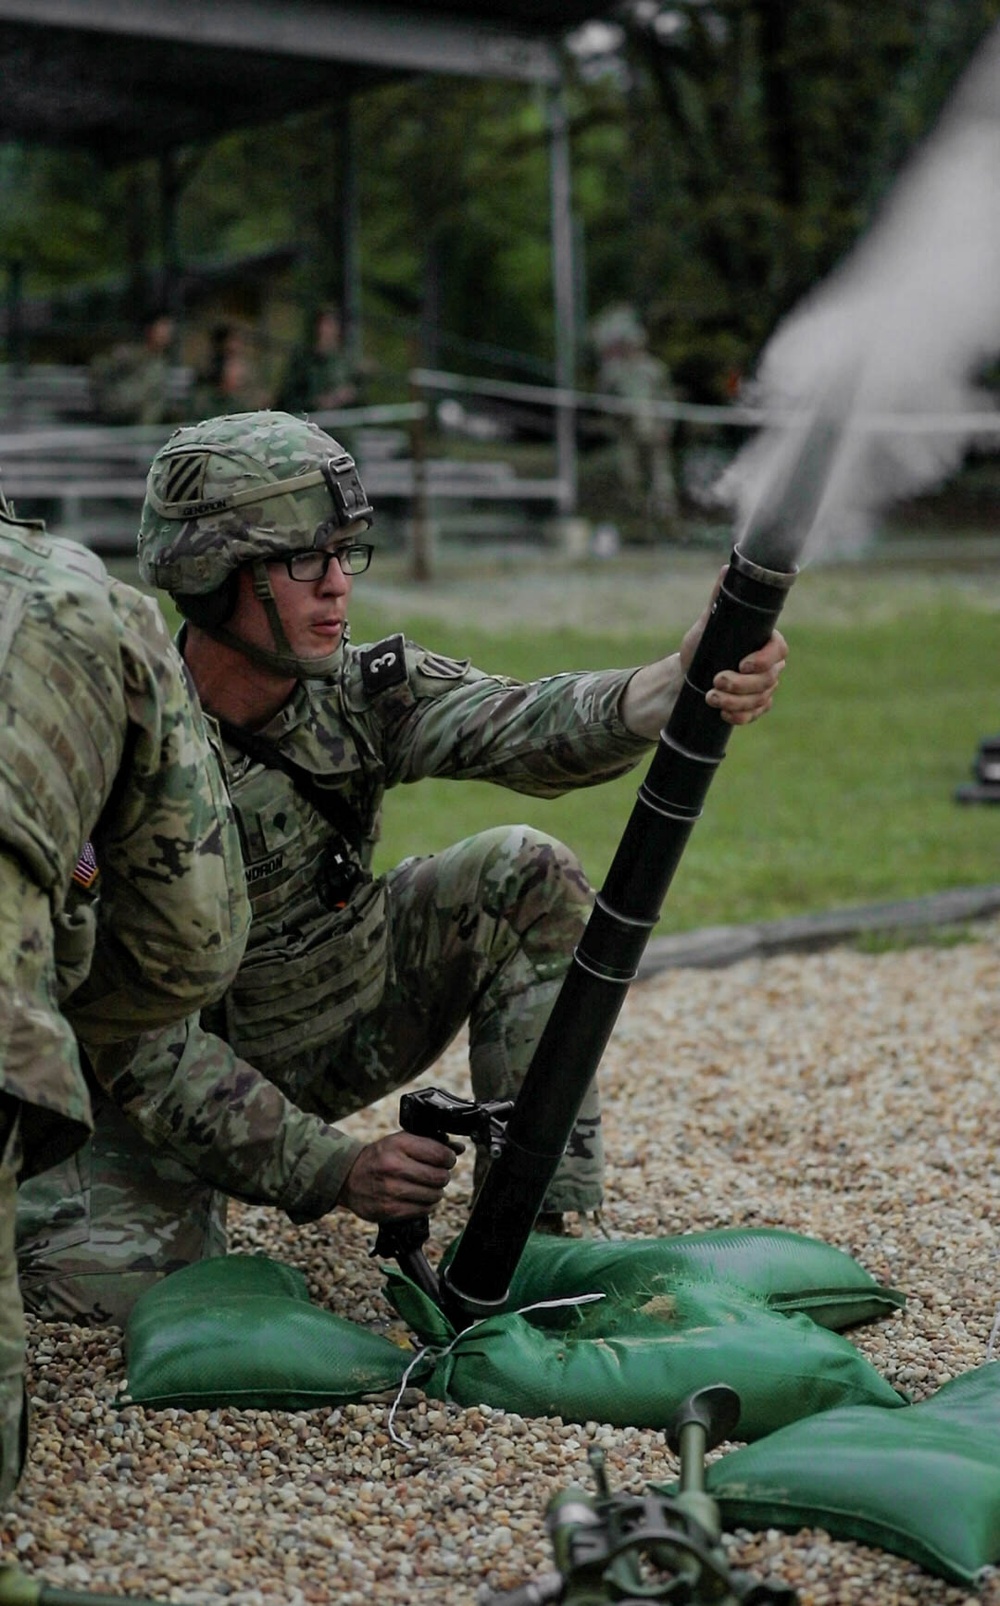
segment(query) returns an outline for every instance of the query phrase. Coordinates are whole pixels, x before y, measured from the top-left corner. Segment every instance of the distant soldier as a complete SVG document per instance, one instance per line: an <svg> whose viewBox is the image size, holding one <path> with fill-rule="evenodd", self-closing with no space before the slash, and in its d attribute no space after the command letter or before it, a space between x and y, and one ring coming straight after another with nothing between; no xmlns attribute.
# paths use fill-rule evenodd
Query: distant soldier
<svg viewBox="0 0 1000 1606"><path fill-rule="evenodd" d="M105 1048L186 1015L224 992L243 950L248 914L231 808L189 682L154 601L109 577L95 555L16 518L0 495L0 1003L0 1506L17 1482L26 1447L27 1421L23 1407L24 1321L14 1260L16 1183L66 1158L85 1140L92 1123L90 1094L76 1034Z"/></svg>
<svg viewBox="0 0 1000 1606"><path fill-rule="evenodd" d="M268 401L251 353L247 332L239 323L221 322L213 326L209 339L209 351L207 364L197 377L190 413L196 418L241 412L266 406Z"/></svg>
<svg viewBox="0 0 1000 1606"><path fill-rule="evenodd" d="M613 413L610 423L616 440L618 466L629 512L643 520L653 535L657 526L668 527L676 519L678 508L671 456L673 421L651 404L672 401L672 388L667 365L648 350L646 332L630 305L611 306L595 321L592 338L599 358L598 391L631 404L627 411Z"/></svg>
<svg viewBox="0 0 1000 1606"><path fill-rule="evenodd" d="M327 305L318 309L310 319L304 340L292 353L278 397L277 407L292 413L305 413L346 407L356 402L358 397L357 375L343 347L340 311L335 306Z"/></svg>
<svg viewBox="0 0 1000 1606"><path fill-rule="evenodd" d="M178 420L180 413L171 395L171 352L175 329L174 321L167 313L156 312L146 320L141 341L121 343L93 360L90 370L90 385L95 412L99 421L111 425L151 425Z"/></svg>
<svg viewBox="0 0 1000 1606"><path fill-rule="evenodd" d="M351 457L316 425L278 411L212 419L176 432L153 459L138 542L141 573L169 592L186 621L179 643L217 739L238 817L253 917L245 958L225 998L178 1026L148 1033L126 1054L98 1047L94 1066L105 1093L86 1160L90 1193L59 1168L23 1191L20 1236L25 1297L41 1315L123 1322L137 1295L160 1275L223 1248L225 1194L282 1207L295 1222L316 1219L337 1206L375 1223L421 1214L437 1206L456 1160L450 1146L396 1130L364 1145L333 1123L420 1075L467 1025L472 1089L477 1098L511 1098L521 1083L592 905L592 892L577 858L554 838L522 825L500 826L375 876L372 865L386 790L429 777L490 781L543 798L619 776L647 756L668 716L704 623L698 621L677 651L644 667L556 675L523 685L392 635L364 647L348 641L347 611L354 578L369 566L371 510ZM597 1093L590 1092L545 1203L546 1224L557 1230L563 1213L592 1211L602 1200L603 1164ZM768 708L787 649L779 634L707 694L729 723L749 722Z"/></svg>

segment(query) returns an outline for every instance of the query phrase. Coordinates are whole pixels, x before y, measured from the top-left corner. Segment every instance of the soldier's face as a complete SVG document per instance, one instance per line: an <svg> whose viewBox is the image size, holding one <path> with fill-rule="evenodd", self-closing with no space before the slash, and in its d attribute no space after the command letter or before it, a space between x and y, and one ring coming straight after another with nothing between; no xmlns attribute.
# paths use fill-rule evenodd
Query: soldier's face
<svg viewBox="0 0 1000 1606"><path fill-rule="evenodd" d="M282 562L267 563L270 586L292 653L303 659L319 659L336 650L343 640L352 581L335 560L330 563L324 576L314 581L293 581ZM249 644L273 651L276 645L263 603L254 591L251 570L240 569L237 606L228 628ZM331 538L330 547L343 543Z"/></svg>
<svg viewBox="0 0 1000 1606"><path fill-rule="evenodd" d="M173 320L165 316L157 319L149 326L147 337L148 344L154 352L165 352L170 345L174 334L174 327Z"/></svg>

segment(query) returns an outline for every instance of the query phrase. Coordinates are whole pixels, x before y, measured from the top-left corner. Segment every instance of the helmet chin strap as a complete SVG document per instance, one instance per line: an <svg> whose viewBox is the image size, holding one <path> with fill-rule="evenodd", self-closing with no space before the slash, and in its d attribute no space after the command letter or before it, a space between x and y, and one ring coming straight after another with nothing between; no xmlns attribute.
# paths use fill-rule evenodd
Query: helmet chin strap
<svg viewBox="0 0 1000 1606"><path fill-rule="evenodd" d="M254 663L295 679L328 678L336 672L342 659L343 638L334 651L321 657L307 659L295 655L287 636L270 584L266 563L260 559L251 564L254 592L264 607L276 648L269 649L247 642L222 625L209 630L207 634L233 648Z"/></svg>

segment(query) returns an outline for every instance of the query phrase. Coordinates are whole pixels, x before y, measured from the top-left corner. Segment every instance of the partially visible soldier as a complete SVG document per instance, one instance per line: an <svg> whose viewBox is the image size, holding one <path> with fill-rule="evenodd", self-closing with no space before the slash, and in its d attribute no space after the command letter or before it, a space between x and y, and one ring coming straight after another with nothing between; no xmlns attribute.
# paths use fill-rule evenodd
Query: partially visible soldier
<svg viewBox="0 0 1000 1606"><path fill-rule="evenodd" d="M112 425L150 425L178 421L182 414L171 393L171 352L175 331L174 319L167 312L155 311L144 322L141 340L123 342L96 357L90 367L90 385L95 411L100 422Z"/></svg>
<svg viewBox="0 0 1000 1606"><path fill-rule="evenodd" d="M19 1477L27 1435L24 1395L25 1329L14 1259L16 1182L66 1158L84 1141L92 1125L90 1098L74 1027L96 1045L167 1024L217 997L229 982L241 956L249 915L232 812L188 679L154 601L110 578L91 552L45 534L43 525L17 520L0 494L0 1012L0 1507Z"/></svg>
<svg viewBox="0 0 1000 1606"><path fill-rule="evenodd" d="M642 521L642 539L653 539L657 530L670 530L679 510L671 454L673 423L654 404L672 401L670 374L665 363L648 349L646 332L631 305L623 304L607 308L594 323L593 339L599 358L598 391L629 403L629 411L613 415L611 424L616 442L618 469L629 512Z"/></svg>
<svg viewBox="0 0 1000 1606"><path fill-rule="evenodd" d="M168 591L186 619L180 646L214 730L238 816L253 917L246 955L234 983L220 1003L133 1044L97 1046L93 1063L107 1097L84 1158L90 1186L58 1169L21 1192L22 1281L30 1308L56 1317L124 1321L134 1300L158 1275L224 1248L224 1194L282 1207L295 1222L316 1219L338 1205L373 1223L433 1210L456 1162L449 1146L398 1130L364 1146L332 1124L420 1074L467 1023L473 1094L482 1099L511 1097L522 1080L591 907L592 892L579 862L560 842L525 826L499 827L373 878L371 866L385 790L429 776L488 780L532 796L552 796L622 774L647 755L672 707L704 621L689 630L680 651L644 668L564 674L521 685L393 636L361 648L347 641L347 609L354 576L369 566L371 510L351 457L317 426L279 411L217 418L176 431L152 462L138 542L143 577ZM546 1215L591 1211L601 1203L603 1172L597 1091L585 1104L545 1204ZM707 695L728 721L747 724L768 709L787 649L779 634Z"/></svg>
<svg viewBox="0 0 1000 1606"><path fill-rule="evenodd" d="M276 404L280 409L294 413L308 413L350 406L358 401L358 376L343 346L340 311L336 306L326 305L315 311L307 325L304 339L291 355Z"/></svg>
<svg viewBox="0 0 1000 1606"><path fill-rule="evenodd" d="M208 360L204 370L197 376L192 403L188 416L205 417L266 406L268 402L251 353L248 332L239 322L217 322L210 332Z"/></svg>

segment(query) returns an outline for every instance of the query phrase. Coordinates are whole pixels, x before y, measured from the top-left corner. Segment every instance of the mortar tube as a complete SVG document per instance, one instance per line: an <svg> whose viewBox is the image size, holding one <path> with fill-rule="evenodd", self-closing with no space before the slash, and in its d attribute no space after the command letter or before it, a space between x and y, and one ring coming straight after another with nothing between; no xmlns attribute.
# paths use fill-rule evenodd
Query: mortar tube
<svg viewBox="0 0 1000 1606"><path fill-rule="evenodd" d="M613 860L508 1119L503 1146L484 1179L450 1262L441 1275L442 1308L457 1328L505 1309L510 1283L604 1051L675 872L733 728L704 700L719 671L733 668L768 641L797 573L761 568L736 546L692 661Z"/></svg>

